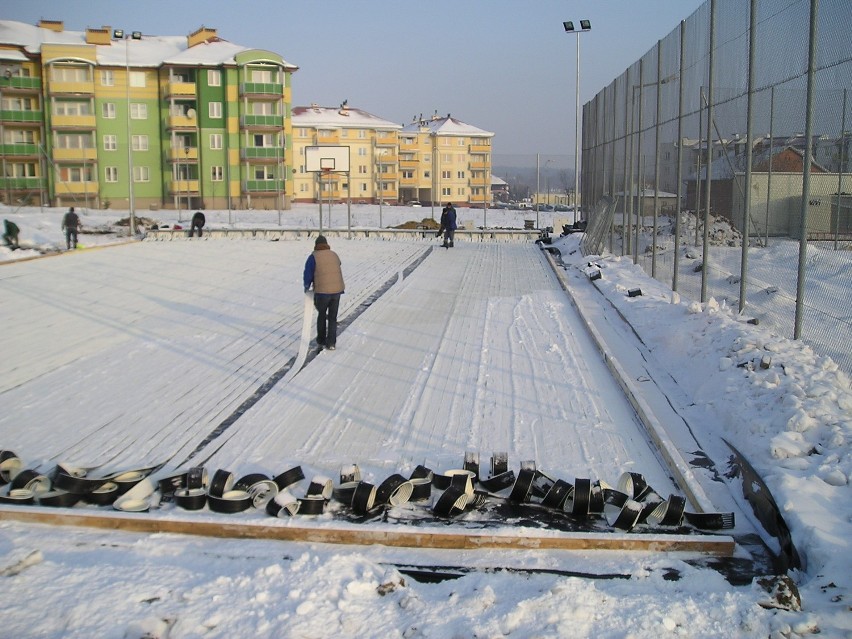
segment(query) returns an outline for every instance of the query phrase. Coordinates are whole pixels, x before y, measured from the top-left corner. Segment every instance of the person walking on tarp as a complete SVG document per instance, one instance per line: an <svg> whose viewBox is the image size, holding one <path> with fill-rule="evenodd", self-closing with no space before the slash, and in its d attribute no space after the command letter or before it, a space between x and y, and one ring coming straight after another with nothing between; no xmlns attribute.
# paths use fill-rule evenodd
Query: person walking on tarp
<svg viewBox="0 0 852 639"><path fill-rule="evenodd" d="M318 346L331 350L335 350L337 333L337 318L339 307L340 297L344 292L344 283L340 259L336 253L332 251L325 237L321 235L316 238L313 252L307 259L303 273L304 289L306 294L313 285L314 297L314 305L318 313L316 342Z"/></svg>
<svg viewBox="0 0 852 639"><path fill-rule="evenodd" d="M76 249L78 232L80 227L80 221L79 217L75 212L74 207L70 207L68 211L64 216L62 222L62 230L64 230L66 239L66 246L68 250L73 248Z"/></svg>
<svg viewBox="0 0 852 639"><path fill-rule="evenodd" d="M198 237L202 237L202 230L206 222L205 215L200 211L196 211L193 216L191 223L191 227L189 237L191 238L197 229Z"/></svg>
<svg viewBox="0 0 852 639"><path fill-rule="evenodd" d="M2 237L4 244L8 245L13 250L20 248L18 239L19 235L19 227L13 222L7 219L4 219L4 233Z"/></svg>
<svg viewBox="0 0 852 639"><path fill-rule="evenodd" d="M449 203L443 208L440 220L440 228L438 234L439 238L443 233L443 247L449 248L454 246L454 233L457 227L457 219L456 212L452 203Z"/></svg>

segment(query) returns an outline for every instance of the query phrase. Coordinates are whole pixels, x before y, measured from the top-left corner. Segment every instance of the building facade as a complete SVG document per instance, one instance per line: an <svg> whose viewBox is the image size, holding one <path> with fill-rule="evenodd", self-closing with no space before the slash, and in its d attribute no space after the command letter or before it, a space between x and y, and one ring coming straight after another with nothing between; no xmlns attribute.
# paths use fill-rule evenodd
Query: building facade
<svg viewBox="0 0 852 639"><path fill-rule="evenodd" d="M37 26L0 19L0 198L4 203L138 210L165 208L190 211L196 209L290 209L291 203L327 200L396 204L418 201L428 205L450 201L463 206L481 207L491 205L491 144L494 134L447 116L418 117L404 127L343 103L338 107L292 107L292 74L299 69L275 53L236 45L219 38L216 30L205 26L186 36L155 36L105 27L66 32L62 21L41 20ZM304 153L309 146L349 147L350 172L311 172Z"/></svg>
<svg viewBox="0 0 852 639"><path fill-rule="evenodd" d="M6 202L124 209L289 208L293 189L292 173L291 76L298 69L273 52L239 46L220 39L215 29L203 27L187 36L151 36L104 27L80 32L65 31L62 22L42 20L38 26L0 20L0 138L2 142L2 199Z"/></svg>

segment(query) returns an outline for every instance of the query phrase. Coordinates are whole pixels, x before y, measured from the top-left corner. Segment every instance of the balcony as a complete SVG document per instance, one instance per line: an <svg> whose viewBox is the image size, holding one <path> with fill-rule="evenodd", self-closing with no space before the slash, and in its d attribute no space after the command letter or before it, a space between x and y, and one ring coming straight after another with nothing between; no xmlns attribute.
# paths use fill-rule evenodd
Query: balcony
<svg viewBox="0 0 852 639"><path fill-rule="evenodd" d="M60 162L77 162L92 161L97 159L97 149L93 148L53 148L52 152L53 160Z"/></svg>
<svg viewBox="0 0 852 639"><path fill-rule="evenodd" d="M334 132L336 133L321 135L317 134L317 140L316 144L321 145L336 145L340 144L340 136L338 132Z"/></svg>
<svg viewBox="0 0 852 639"><path fill-rule="evenodd" d="M2 83L2 91L5 93L36 92L40 92L42 85L41 78L37 77L11 76L6 82Z"/></svg>
<svg viewBox="0 0 852 639"><path fill-rule="evenodd" d="M383 181L399 181L399 174L395 171L391 171L389 172L381 172L376 176L378 180Z"/></svg>
<svg viewBox="0 0 852 639"><path fill-rule="evenodd" d="M196 129L198 121L197 117L194 113L192 116L188 115L169 115L167 122L167 127L170 129Z"/></svg>
<svg viewBox="0 0 852 639"><path fill-rule="evenodd" d="M93 82L89 81L84 82L53 82L49 83L48 87L50 95L66 94L81 95L94 95L94 87Z"/></svg>
<svg viewBox="0 0 852 639"><path fill-rule="evenodd" d="M376 163L380 165L395 165L399 162L398 155L388 153L376 156Z"/></svg>
<svg viewBox="0 0 852 639"><path fill-rule="evenodd" d="M167 82L165 86L165 97L188 98L194 98L196 95L196 86L194 82L175 81Z"/></svg>
<svg viewBox="0 0 852 639"><path fill-rule="evenodd" d="M477 161L471 160L469 164L469 170L484 170L489 167L489 163L486 161Z"/></svg>
<svg viewBox="0 0 852 639"><path fill-rule="evenodd" d="M9 159L20 157L37 156L39 152L38 144L30 143L19 143L15 144L4 144L0 145L0 154Z"/></svg>
<svg viewBox="0 0 852 639"><path fill-rule="evenodd" d="M416 186L418 183L418 179L415 177L401 177L399 181L401 186Z"/></svg>
<svg viewBox="0 0 852 639"><path fill-rule="evenodd" d="M284 191L284 180L249 180L243 182L243 193L276 193Z"/></svg>
<svg viewBox="0 0 852 639"><path fill-rule="evenodd" d="M272 96L279 97L283 95L284 85L279 83L261 83L248 82L240 84L240 95L250 97L253 95L262 96Z"/></svg>
<svg viewBox="0 0 852 639"><path fill-rule="evenodd" d="M168 156L168 160L173 162L196 161L198 160L198 148L194 147L188 147L188 154L183 146L176 148L170 148L167 150Z"/></svg>
<svg viewBox="0 0 852 639"><path fill-rule="evenodd" d="M419 166L419 162L416 160L399 160L399 168L404 169L416 170Z"/></svg>
<svg viewBox="0 0 852 639"><path fill-rule="evenodd" d="M169 183L169 193L175 195L180 195L189 193L190 195L199 193L199 180L187 180L183 179L181 180L171 180Z"/></svg>
<svg viewBox="0 0 852 639"><path fill-rule="evenodd" d="M45 186L43 178L39 177L8 177L6 178L0 178L0 189L29 190L35 190L40 189Z"/></svg>
<svg viewBox="0 0 852 639"><path fill-rule="evenodd" d="M471 144L469 147L469 153L491 153L491 146L486 144Z"/></svg>
<svg viewBox="0 0 852 639"><path fill-rule="evenodd" d="M241 159L248 160L256 160L275 161L283 159L283 150L276 147L248 147L241 149L240 153Z"/></svg>
<svg viewBox="0 0 852 639"><path fill-rule="evenodd" d="M56 195L60 196L70 194L78 194L82 195L86 194L93 195L98 193L98 183L95 181L90 181L88 182L57 182L55 185L55 189Z"/></svg>
<svg viewBox="0 0 852 639"><path fill-rule="evenodd" d="M264 129L274 129L279 130L284 128L284 118L280 115L243 115L240 120L240 124L242 128Z"/></svg>
<svg viewBox="0 0 852 639"><path fill-rule="evenodd" d="M401 139L399 141L399 149L401 150L416 151L418 148L418 144L416 140L412 141L405 141Z"/></svg>
<svg viewBox="0 0 852 639"><path fill-rule="evenodd" d="M54 115L51 120L51 126L55 128L92 129L96 127L96 115Z"/></svg>
<svg viewBox="0 0 852 639"><path fill-rule="evenodd" d="M43 119L43 112L40 110L27 111L15 110L2 110L0 113L0 121L6 124L13 123L17 124L40 125Z"/></svg>

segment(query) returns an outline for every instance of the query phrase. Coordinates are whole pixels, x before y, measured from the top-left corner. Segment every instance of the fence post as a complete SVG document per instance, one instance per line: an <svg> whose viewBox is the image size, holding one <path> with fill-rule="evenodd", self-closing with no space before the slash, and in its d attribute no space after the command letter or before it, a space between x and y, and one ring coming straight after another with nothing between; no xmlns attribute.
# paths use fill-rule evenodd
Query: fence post
<svg viewBox="0 0 852 639"><path fill-rule="evenodd" d="M750 5L748 76L748 89L746 123L747 130L746 135L746 167L744 197L742 239L741 266L738 309L742 313L746 304L748 263L751 211L751 191L753 148L753 107L755 72L756 16L756 0L751 0Z"/></svg>
<svg viewBox="0 0 852 639"><path fill-rule="evenodd" d="M678 281L680 238L680 228L683 198L683 169L682 165L683 153L683 121L684 99L684 83L685 63L684 59L685 49L685 21L681 20L680 26L678 92L677 165L677 193L674 246L674 261L672 281L672 291L678 291Z"/></svg>
<svg viewBox="0 0 852 639"><path fill-rule="evenodd" d="M709 69L708 75L707 116L707 127L706 134L708 147L705 168L707 178L705 182L705 204L703 238L703 260L700 301L704 304L707 300L708 269L709 255L709 224L711 200L712 166L712 154L713 150L712 139L713 108L715 73L715 33L716 11L716 0L711 0L710 7Z"/></svg>
<svg viewBox="0 0 852 639"><path fill-rule="evenodd" d="M654 186L655 190L654 197L653 227L652 240L652 263L651 274L653 278L656 278L657 249L656 240L658 228L659 202L660 147L661 94L662 54L662 40L658 40L657 47L657 67L656 90L655 138L655 167Z"/></svg>

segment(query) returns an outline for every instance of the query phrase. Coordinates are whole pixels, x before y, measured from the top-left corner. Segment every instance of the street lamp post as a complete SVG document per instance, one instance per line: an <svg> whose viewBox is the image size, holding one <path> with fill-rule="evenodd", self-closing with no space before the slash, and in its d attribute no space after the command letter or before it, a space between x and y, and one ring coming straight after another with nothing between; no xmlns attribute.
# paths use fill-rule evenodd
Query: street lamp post
<svg viewBox="0 0 852 639"><path fill-rule="evenodd" d="M575 151L574 155L575 163L575 188L574 223L576 224L578 219L577 204L577 197L579 193L579 137L580 126L579 126L580 114L580 34L591 30L591 25L589 20L580 20L580 31L576 31L572 21L562 22L565 32L577 35L576 70L576 94L575 117Z"/></svg>
<svg viewBox="0 0 852 639"><path fill-rule="evenodd" d="M187 207L188 217L191 221L192 216L191 211L190 182L189 183L190 175L188 158L190 150L190 148L188 145L184 147L185 159L184 167L186 184L187 196Z"/></svg>
<svg viewBox="0 0 852 639"><path fill-rule="evenodd" d="M136 232L136 227L133 184L133 168L132 155L130 85L129 56L129 52L128 39L141 40L142 36L141 32L137 31L127 34L121 29L115 29L112 35L114 40L124 40L125 45L126 97L127 106L126 127L128 162L128 192L130 236L135 236Z"/></svg>

